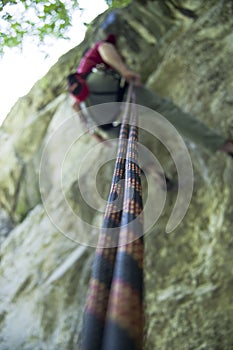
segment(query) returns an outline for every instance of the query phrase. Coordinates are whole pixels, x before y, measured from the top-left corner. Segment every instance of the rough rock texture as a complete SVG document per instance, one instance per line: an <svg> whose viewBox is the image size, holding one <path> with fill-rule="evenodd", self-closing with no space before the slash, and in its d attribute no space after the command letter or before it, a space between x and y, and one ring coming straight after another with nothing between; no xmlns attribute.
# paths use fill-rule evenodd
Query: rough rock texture
<svg viewBox="0 0 233 350"><path fill-rule="evenodd" d="M82 318L94 249L78 244L77 240L85 242L86 237L96 238L96 226L100 225L104 206L102 198L96 192L91 199L98 208L97 212L81 198L77 177L77 169L83 160L83 156L97 144L89 135L82 136L79 142L74 143L62 164L62 186L67 202L62 198L60 182L62 156L70 137L63 128L50 145L44 167L40 169L43 152L51 137L62 122L72 117L74 122L74 132L78 135L82 127L72 111L70 99L65 90L65 78L76 66L83 53L95 40L103 35L101 25L109 12L96 18L83 43L60 58L43 79L37 82L28 95L20 99L9 114L0 131L1 158L0 163L0 238L1 242L0 291L0 350L69 350L80 349L80 334ZM176 191L168 193L165 207L159 220L146 236L145 274L146 290L146 349L213 350L229 350L233 348L232 261L232 244L233 193L232 180L233 164L230 158L218 152L210 156L198 147L187 141L194 168L194 192L187 214L175 231L169 234L164 233L176 196ZM214 0L202 1L180 0L166 1L135 1L126 9L117 10L113 29L118 29L119 45L129 65L139 71L150 88L171 99L186 111L190 112L227 137L233 137L233 60L232 1ZM112 148L98 146L87 166L80 170L83 187L97 187L92 172L95 159L104 159ZM97 173L98 191L106 198L111 179L112 161ZM168 155L157 143L151 144L149 137L145 142L155 153L160 151L160 160L169 175L176 177L176 169ZM81 221L77 223L65 202L90 225L89 231ZM158 186L150 190L158 204ZM39 173L42 181L39 186Z"/></svg>

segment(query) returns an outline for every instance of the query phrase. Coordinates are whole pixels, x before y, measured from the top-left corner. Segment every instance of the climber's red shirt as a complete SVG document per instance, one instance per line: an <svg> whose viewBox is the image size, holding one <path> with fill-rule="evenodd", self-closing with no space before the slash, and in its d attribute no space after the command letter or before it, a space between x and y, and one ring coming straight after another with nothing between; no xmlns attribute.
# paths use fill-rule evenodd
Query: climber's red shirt
<svg viewBox="0 0 233 350"><path fill-rule="evenodd" d="M81 60L79 65L77 69L77 73L82 74L86 74L91 72L93 68L100 64L104 63L107 68L111 68L110 67L107 63L105 63L101 56L99 52L99 47L105 42L111 43L111 44L115 46L116 44L116 36L113 34L109 34L106 39L102 41L98 41L93 47L89 49ZM89 93L89 89L85 79L81 82L82 88L81 92L78 93L78 95L73 94L73 96L78 104L83 101L85 100ZM74 89L77 87L75 84Z"/></svg>
<svg viewBox="0 0 233 350"><path fill-rule="evenodd" d="M110 66L106 64L101 57L101 56L98 51L100 46L105 42L103 41L99 41L90 49L89 49L81 60L79 65L77 69L77 72L82 74L86 74L90 72L96 65L104 63L108 68Z"/></svg>

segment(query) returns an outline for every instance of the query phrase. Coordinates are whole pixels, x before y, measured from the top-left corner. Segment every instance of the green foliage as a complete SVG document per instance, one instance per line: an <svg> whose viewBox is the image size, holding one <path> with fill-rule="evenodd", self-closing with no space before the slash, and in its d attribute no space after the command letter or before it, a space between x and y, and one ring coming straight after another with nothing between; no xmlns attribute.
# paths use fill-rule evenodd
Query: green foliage
<svg viewBox="0 0 233 350"><path fill-rule="evenodd" d="M2 0L0 3L0 12L1 16L0 23L0 54L4 54L4 47L21 47L24 38L29 35L34 38L36 43L42 43L47 36L52 36L56 38L66 38L65 35L67 30L71 25L72 11L78 8L78 0L63 0L65 1L55 0L50 1L48 0Z"/></svg>
<svg viewBox="0 0 233 350"><path fill-rule="evenodd" d="M133 1L131 0L105 0L108 6L112 8L122 7L126 6Z"/></svg>
<svg viewBox="0 0 233 350"><path fill-rule="evenodd" d="M51 37L67 39L66 34L71 24L73 10L79 8L79 0L18 0L0 0L0 55L3 55L5 47L17 47L22 48L22 44L25 37L28 36L32 37L36 45L37 44L44 43L46 37ZM130 0L105 0L109 7L118 7L125 6L132 1Z"/></svg>

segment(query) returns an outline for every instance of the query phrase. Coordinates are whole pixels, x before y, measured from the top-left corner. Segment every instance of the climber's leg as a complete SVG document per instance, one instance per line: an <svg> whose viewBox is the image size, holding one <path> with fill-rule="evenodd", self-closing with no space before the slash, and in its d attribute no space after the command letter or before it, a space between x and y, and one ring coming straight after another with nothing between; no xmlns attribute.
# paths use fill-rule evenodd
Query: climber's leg
<svg viewBox="0 0 233 350"><path fill-rule="evenodd" d="M171 101L160 97L149 90L143 87L139 87L137 90L137 103L148 107L156 111L165 117L170 122L174 125L175 128L187 138L191 140L205 149L214 152L220 149L227 140L216 132L208 127L203 123L189 114L183 111Z"/></svg>

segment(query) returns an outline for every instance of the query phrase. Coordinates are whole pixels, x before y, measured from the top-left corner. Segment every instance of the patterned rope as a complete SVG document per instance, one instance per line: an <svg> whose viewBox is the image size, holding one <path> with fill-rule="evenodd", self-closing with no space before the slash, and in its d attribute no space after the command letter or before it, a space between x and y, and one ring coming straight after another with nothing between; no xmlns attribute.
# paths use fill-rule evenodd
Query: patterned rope
<svg viewBox="0 0 233 350"><path fill-rule="evenodd" d="M137 350L142 349L143 329L144 318L143 313L143 266L142 205L142 194L140 176L140 169L138 165L137 139L138 131L136 124L137 119L135 104L130 104L131 100L135 101L135 95L130 84L125 111L120 132L118 149L112 183L104 218L102 230L95 256L84 319L83 338L82 346L83 350Z"/></svg>

